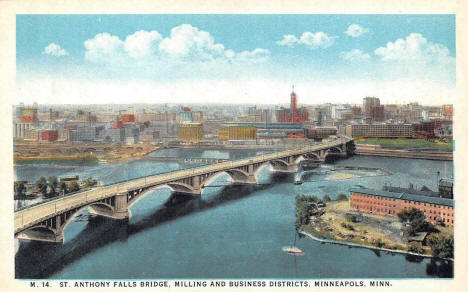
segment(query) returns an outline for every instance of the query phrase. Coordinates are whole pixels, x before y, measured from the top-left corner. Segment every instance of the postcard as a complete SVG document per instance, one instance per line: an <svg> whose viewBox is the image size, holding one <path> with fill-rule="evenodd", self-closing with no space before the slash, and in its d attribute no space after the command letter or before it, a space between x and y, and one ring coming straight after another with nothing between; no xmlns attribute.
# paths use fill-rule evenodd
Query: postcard
<svg viewBox="0 0 468 292"><path fill-rule="evenodd" d="M201 9L184 1L188 5L121 2L123 7L106 6L104 1L91 8L82 4L31 6L25 1L17 5L8 2L3 23L9 32L3 49L6 63L2 131L5 162L4 195L4 288L61 290L70 289L128 290L133 289L311 290L394 290L460 289L466 262L463 184L464 119L463 80L459 58L464 59L461 3L404 6L366 9L363 0L348 11L328 5L295 2L291 9L282 5L250 4L251 10L220 3Z"/></svg>

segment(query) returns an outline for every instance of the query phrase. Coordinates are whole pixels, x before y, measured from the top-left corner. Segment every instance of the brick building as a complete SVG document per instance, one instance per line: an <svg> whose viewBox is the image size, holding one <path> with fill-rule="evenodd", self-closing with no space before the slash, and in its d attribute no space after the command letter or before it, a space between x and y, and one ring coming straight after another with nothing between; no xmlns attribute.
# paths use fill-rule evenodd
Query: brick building
<svg viewBox="0 0 468 292"><path fill-rule="evenodd" d="M43 130L45 131L41 131L41 140L44 141L53 142L58 140L59 134L57 130Z"/></svg>
<svg viewBox="0 0 468 292"><path fill-rule="evenodd" d="M349 190L350 196L350 209L354 211L384 215L396 216L400 211L415 208L423 211L426 217L426 220L434 224L441 222L449 226L454 226L454 201L450 199L438 197L432 197L413 194L392 192L363 188L353 188Z"/></svg>
<svg viewBox="0 0 468 292"><path fill-rule="evenodd" d="M293 89L291 93L290 100L290 108L288 109L283 108L277 111L277 118L280 123L303 123L309 121L309 113L304 107L298 108L297 103L297 96Z"/></svg>

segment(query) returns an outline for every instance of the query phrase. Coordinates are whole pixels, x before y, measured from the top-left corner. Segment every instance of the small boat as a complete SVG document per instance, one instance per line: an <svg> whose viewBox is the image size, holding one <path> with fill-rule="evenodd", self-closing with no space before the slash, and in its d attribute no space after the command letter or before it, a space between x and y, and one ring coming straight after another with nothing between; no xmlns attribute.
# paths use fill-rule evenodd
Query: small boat
<svg viewBox="0 0 468 292"><path fill-rule="evenodd" d="M286 246L281 249L286 253L293 255L304 255L304 252L300 249L295 246L297 237L297 231L295 234L294 245L292 246Z"/></svg>
<svg viewBox="0 0 468 292"><path fill-rule="evenodd" d="M293 182L295 183L293 184L297 185L301 185L303 183L302 180L297 180Z"/></svg>
<svg viewBox="0 0 468 292"><path fill-rule="evenodd" d="M296 247L292 246L285 246L287 247L283 247L283 251L289 254L296 255L304 255L304 252L300 249Z"/></svg>

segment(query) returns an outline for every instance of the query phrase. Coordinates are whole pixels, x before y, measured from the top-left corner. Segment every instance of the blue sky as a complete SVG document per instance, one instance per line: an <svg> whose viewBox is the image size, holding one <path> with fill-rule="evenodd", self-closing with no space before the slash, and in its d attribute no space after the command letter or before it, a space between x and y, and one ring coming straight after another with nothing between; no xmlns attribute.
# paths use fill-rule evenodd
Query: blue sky
<svg viewBox="0 0 468 292"><path fill-rule="evenodd" d="M291 84L295 82L301 103L342 102L359 103L365 95L379 96L385 102L417 101L428 104L453 102L455 87L455 15L18 15L16 26L18 101L50 103L171 102L211 102L286 103Z"/></svg>

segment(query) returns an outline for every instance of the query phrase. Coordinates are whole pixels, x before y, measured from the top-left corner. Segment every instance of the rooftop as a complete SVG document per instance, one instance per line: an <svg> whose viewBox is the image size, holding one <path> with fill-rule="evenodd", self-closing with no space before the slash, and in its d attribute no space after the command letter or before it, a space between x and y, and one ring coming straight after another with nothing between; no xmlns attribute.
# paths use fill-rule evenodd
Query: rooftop
<svg viewBox="0 0 468 292"><path fill-rule="evenodd" d="M352 188L348 191L352 192L370 195L384 197L404 200L409 201L413 201L425 203L441 205L450 207L454 207L454 200L445 198L424 196L422 195L410 194L403 192L400 193L396 192L391 192L373 189L361 188Z"/></svg>

